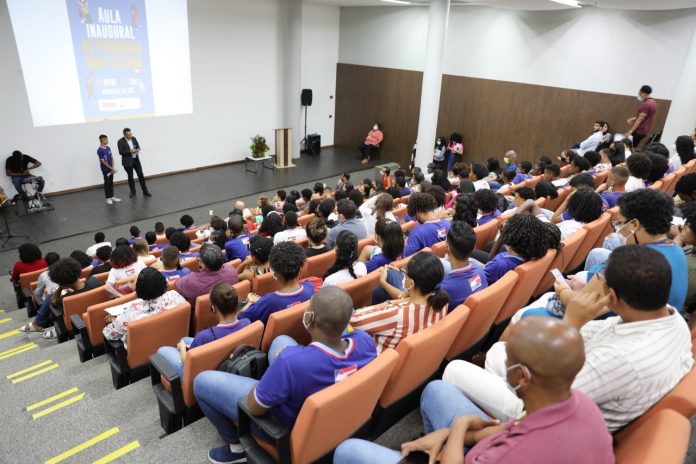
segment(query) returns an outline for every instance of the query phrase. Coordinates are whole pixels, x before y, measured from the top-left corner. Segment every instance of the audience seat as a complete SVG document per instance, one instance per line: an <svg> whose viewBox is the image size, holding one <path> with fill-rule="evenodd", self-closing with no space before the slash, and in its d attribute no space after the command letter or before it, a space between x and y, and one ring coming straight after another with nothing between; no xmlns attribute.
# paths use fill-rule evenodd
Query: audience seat
<svg viewBox="0 0 696 464"><path fill-rule="evenodd" d="M601 172L597 173L593 176L595 181L595 188L599 187L601 185L606 182L610 170L606 170Z"/></svg>
<svg viewBox="0 0 696 464"><path fill-rule="evenodd" d="M63 313L62 317L56 317L55 324L57 335L59 342L68 338L68 335L73 333L73 325L70 318L74 315L79 317L86 312L88 307L109 301L113 298L112 294L106 290L106 287L102 286L76 295L66 296L63 300ZM81 363L87 360L81 358Z"/></svg>
<svg viewBox="0 0 696 464"><path fill-rule="evenodd" d="M201 229L197 228L194 228L196 229L185 230L181 231L191 240L193 240L197 238L197 232Z"/></svg>
<svg viewBox="0 0 696 464"><path fill-rule="evenodd" d="M102 284L100 285L105 285L106 281L108 278L109 272L105 272L101 273L95 274L92 276L94 277Z"/></svg>
<svg viewBox="0 0 696 464"><path fill-rule="evenodd" d="M469 309L469 317L447 352L445 358L449 361L462 356L476 346L490 330L497 315L520 277L517 272L507 272L504 276L490 286L478 292L471 294L462 305Z"/></svg>
<svg viewBox="0 0 696 464"><path fill-rule="evenodd" d="M159 259L160 258L161 258L163 252L163 248L156 248L150 251L149 250L149 254Z"/></svg>
<svg viewBox="0 0 696 464"><path fill-rule="evenodd" d="M402 208L393 209L392 212L398 221L402 222L407 213L407 208L404 207Z"/></svg>
<svg viewBox="0 0 696 464"><path fill-rule="evenodd" d="M364 248L369 245L375 245L375 239L372 235L365 238L366 239L359 240L358 245L358 256L359 256Z"/></svg>
<svg viewBox="0 0 696 464"><path fill-rule="evenodd" d="M344 283L338 286L347 292L352 298L354 308L362 308L371 304L373 290L379 283L381 271L381 267L366 275Z"/></svg>
<svg viewBox="0 0 696 464"><path fill-rule="evenodd" d="M398 355L394 350L388 349L370 363L344 380L314 394L305 400L292 430L285 429L269 416L256 417L251 414L244 398L238 403L240 412L239 435L250 462L274 462L303 464L316 461L332 453L338 444L355 434L368 422L380 396L398 360ZM252 436L250 431L252 423L270 437L273 443L257 440Z"/></svg>
<svg viewBox="0 0 696 464"><path fill-rule="evenodd" d="M309 244L309 242L308 238L304 238L304 239L297 240L296 243L305 249L308 248Z"/></svg>
<svg viewBox="0 0 696 464"><path fill-rule="evenodd" d="M316 218L316 215L312 213L312 214L303 215L298 217L298 224L303 227L305 227L310 223Z"/></svg>
<svg viewBox="0 0 696 464"><path fill-rule="evenodd" d="M545 197L540 197L535 200L536 203L539 208L544 208L546 204L547 200L547 198Z"/></svg>
<svg viewBox="0 0 696 464"><path fill-rule="evenodd" d="M300 273L301 278L315 277L319 278L323 278L325 273L334 263L336 259L335 251L332 250L312 257L307 258L305 262L302 270Z"/></svg>
<svg viewBox="0 0 696 464"><path fill-rule="evenodd" d="M158 244L169 244L169 240L165 237L167 236L163 236L161 237L157 237L155 243Z"/></svg>
<svg viewBox="0 0 696 464"><path fill-rule="evenodd" d="M192 336L204 329L216 325L218 321L217 316L212 312L211 308L210 293L201 295L196 298L195 307L193 312L189 335ZM239 302L246 301L248 295L251 290L251 283L247 280L245 280L233 285L237 293Z"/></svg>
<svg viewBox="0 0 696 464"><path fill-rule="evenodd" d="M484 246L488 243L494 240L496 236L499 229L500 220L492 220L482 226L478 226L473 229L476 234L476 243L475 248L479 250L483 250Z"/></svg>
<svg viewBox="0 0 696 464"><path fill-rule="evenodd" d="M543 176L542 175L538 175L526 180L526 186L531 188L534 189L537 184L541 181Z"/></svg>
<svg viewBox="0 0 696 464"><path fill-rule="evenodd" d="M188 352L184 366L183 378L179 376L178 372L157 353L150 356L150 372L152 384L158 402L161 426L166 433L170 434L185 426L202 417L202 414L193 393L193 382L199 373L208 370L216 370L221 363L233 352L235 348L243 344L248 344L259 347L263 330L263 322L257 321L236 332L196 348Z"/></svg>
<svg viewBox="0 0 696 464"><path fill-rule="evenodd" d="M610 223L611 215L610 213L605 212L596 220L590 223L583 225L583 229L587 230L587 235L569 263L566 267L565 271L570 272L582 265L590 251L594 248L597 241L604 238L603 233L607 231L607 226L611 227Z"/></svg>
<svg viewBox="0 0 696 464"><path fill-rule="evenodd" d="M186 259L180 262L180 265L183 270L183 268L187 268L192 272L198 272L199 268L199 262L198 258L193 257L195 258L192 258Z"/></svg>
<svg viewBox="0 0 696 464"><path fill-rule="evenodd" d="M666 409L656 414L648 421L630 424L614 435L616 443L615 454L617 464L683 464L685 460L690 438L691 426L689 419L672 410Z"/></svg>
<svg viewBox="0 0 696 464"><path fill-rule="evenodd" d="M692 173L696 171L696 159L692 159L684 166L686 169L686 174L688 174Z"/></svg>
<svg viewBox="0 0 696 464"><path fill-rule="evenodd" d="M653 183L649 188L657 190L661 190L664 191L664 182L662 181L657 181Z"/></svg>
<svg viewBox="0 0 696 464"><path fill-rule="evenodd" d="M401 198L400 197L398 198L394 198L392 204L392 209L394 209L398 207L402 202Z"/></svg>
<svg viewBox="0 0 696 464"><path fill-rule="evenodd" d="M557 190L558 196L557 198L547 200L545 208L551 211L556 211L561 204L566 200L571 191L571 187L565 187Z"/></svg>
<svg viewBox="0 0 696 464"><path fill-rule="evenodd" d="M289 336L302 345L308 345L312 339L302 323L303 314L308 308L310 300L297 304L283 310L277 311L271 314L266 324L261 342L261 350L267 353L274 339L281 335L285 335Z"/></svg>
<svg viewBox="0 0 696 464"><path fill-rule="evenodd" d="M562 272L566 271L573 257L587 236L587 231L584 229L579 229L568 238L562 242L563 246L557 253L552 263L549 268L549 271L555 268ZM532 296L536 298L548 290L553 287L555 279L551 273L547 271L542 277L540 282L534 292Z"/></svg>
<svg viewBox="0 0 696 464"><path fill-rule="evenodd" d="M253 277L252 286L252 292L258 295L262 296L268 293L279 290L281 287L280 283L274 276L273 272L267 272L267 273L256 276Z"/></svg>
<svg viewBox="0 0 696 464"><path fill-rule="evenodd" d="M441 258L444 258L447 252L447 244L446 240L445 240L432 245L431 248L431 252Z"/></svg>
<svg viewBox="0 0 696 464"><path fill-rule="evenodd" d="M418 221L412 220L411 221L401 224L401 228L404 234L407 234L412 230L418 225Z"/></svg>
<svg viewBox="0 0 696 464"><path fill-rule="evenodd" d="M34 301L31 291L31 283L37 282L39 275L49 268L42 268L42 269L26 273L20 274L19 281L24 298L28 317L32 317L36 315L37 308Z"/></svg>
<svg viewBox="0 0 696 464"><path fill-rule="evenodd" d="M201 245L202 245L205 240L204 236L199 238L195 238L191 240L192 248L196 245L200 246Z"/></svg>
<svg viewBox="0 0 696 464"><path fill-rule="evenodd" d="M418 403L422 390L430 379L438 372L447 352L467 321L470 311L466 306L460 305L441 320L429 327L405 338L400 341L395 348L399 356L397 364L392 373L379 400L378 406L373 415L373 420L370 435L375 437L380 435L411 411Z"/></svg>
<svg viewBox="0 0 696 464"><path fill-rule="evenodd" d="M565 178L569 173L570 169L570 165L566 165L561 167L560 177L563 178Z"/></svg>

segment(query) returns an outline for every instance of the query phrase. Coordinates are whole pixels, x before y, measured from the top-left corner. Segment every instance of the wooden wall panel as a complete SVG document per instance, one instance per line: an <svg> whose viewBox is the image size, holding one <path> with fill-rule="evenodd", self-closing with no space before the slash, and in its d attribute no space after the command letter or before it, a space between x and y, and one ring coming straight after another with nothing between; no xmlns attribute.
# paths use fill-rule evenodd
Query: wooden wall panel
<svg viewBox="0 0 696 464"><path fill-rule="evenodd" d="M500 157L508 149L517 150L520 160L537 160L542 154L555 155L588 136L596 119L608 120L613 132L627 130L626 119L636 113L639 103L635 97L458 76L444 75L443 79L438 127L438 134L448 137L452 132L460 132L464 136L466 161L484 160L491 156ZM416 138L422 74L418 72L342 64L338 64L335 145L354 149L363 139L375 119L384 123L385 140L381 158L398 162L403 166L407 165ZM658 99L659 111L652 131L662 130L671 101Z"/></svg>

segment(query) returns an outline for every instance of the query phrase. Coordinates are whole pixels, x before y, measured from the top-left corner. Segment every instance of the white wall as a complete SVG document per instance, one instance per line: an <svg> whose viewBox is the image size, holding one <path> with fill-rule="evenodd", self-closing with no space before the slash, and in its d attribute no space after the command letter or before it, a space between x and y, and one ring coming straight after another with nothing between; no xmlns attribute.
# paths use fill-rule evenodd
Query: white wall
<svg viewBox="0 0 696 464"><path fill-rule="evenodd" d="M0 4L0 62L4 64L0 80L0 99L3 109L0 113L0 159L9 156L12 150L19 149L38 158L44 165L34 173L46 179L48 192L102 184L96 153L99 133L108 134L113 152L123 127L129 126L143 147L142 159L146 175L168 172L240 160L249 152L250 138L257 133L266 137L273 150L273 128L279 127L282 117L281 91L284 79L279 69L279 17L277 0L190 0L188 5L192 88L194 113L189 115L137 119L124 122L106 122L34 128L32 124L26 91L6 3ZM318 6L306 3L307 16L329 19L334 28L323 25L308 24L302 28L310 39L306 46L313 52L301 54L316 62L308 63L307 86L321 90L322 97L315 94L317 109L310 112L310 119L316 111L318 119L308 126L308 131L322 133L324 144L333 139L333 121L327 123L319 117L320 103L335 87L335 70L338 52L338 8ZM10 195L15 194L8 177L0 176L0 183ZM125 180L126 176L118 159L116 181ZM321 112L333 111L333 103L325 103ZM50 70L47 70L46 85L50 85Z"/></svg>
<svg viewBox="0 0 696 464"><path fill-rule="evenodd" d="M460 7L455 6L451 9L445 58L444 73L448 74L620 94L635 95L639 86L648 83L654 87L654 97L671 99L675 91L689 44L696 24L696 9L667 11L637 12L590 8L536 12L470 6ZM427 32L427 9L420 7L366 7L360 8L342 8L341 15L339 61L345 63L422 71L425 54L425 39Z"/></svg>

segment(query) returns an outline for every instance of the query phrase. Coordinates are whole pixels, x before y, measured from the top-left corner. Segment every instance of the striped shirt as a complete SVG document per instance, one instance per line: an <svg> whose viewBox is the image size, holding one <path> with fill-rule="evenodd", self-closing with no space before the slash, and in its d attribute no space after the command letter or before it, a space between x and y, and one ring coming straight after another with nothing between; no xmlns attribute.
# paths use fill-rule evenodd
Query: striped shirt
<svg viewBox="0 0 696 464"><path fill-rule="evenodd" d="M572 387L581 391L595 401L601 409L610 432L614 432L645 412L676 386L691 369L694 362L691 351L691 337L686 321L671 307L671 315L657 319L624 324L619 316L587 323L581 330L585 345L586 360L582 369L576 377Z"/></svg>
<svg viewBox="0 0 696 464"><path fill-rule="evenodd" d="M375 340L378 355L383 350L389 348L395 348L401 339L414 334L432 325L445 317L448 310L447 305L440 311L432 310L428 305L414 304L407 300L399 303L389 302L384 305L371 306L355 311L350 321L353 328L368 332Z"/></svg>

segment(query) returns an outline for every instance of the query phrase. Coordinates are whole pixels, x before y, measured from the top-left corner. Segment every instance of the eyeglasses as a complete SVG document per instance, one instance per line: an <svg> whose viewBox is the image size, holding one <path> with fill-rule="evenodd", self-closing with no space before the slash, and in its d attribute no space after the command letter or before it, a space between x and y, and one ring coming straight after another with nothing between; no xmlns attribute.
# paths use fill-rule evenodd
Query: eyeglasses
<svg viewBox="0 0 696 464"><path fill-rule="evenodd" d="M600 281L604 283L606 282L605 272L605 268L600 268L595 274Z"/></svg>
<svg viewBox="0 0 696 464"><path fill-rule="evenodd" d="M617 221L611 221L612 227L615 232L617 232L627 224L631 221L629 220L620 221L616 220Z"/></svg>

